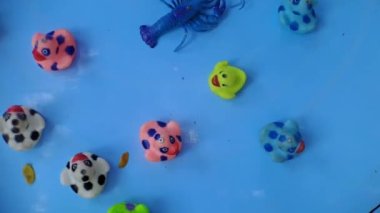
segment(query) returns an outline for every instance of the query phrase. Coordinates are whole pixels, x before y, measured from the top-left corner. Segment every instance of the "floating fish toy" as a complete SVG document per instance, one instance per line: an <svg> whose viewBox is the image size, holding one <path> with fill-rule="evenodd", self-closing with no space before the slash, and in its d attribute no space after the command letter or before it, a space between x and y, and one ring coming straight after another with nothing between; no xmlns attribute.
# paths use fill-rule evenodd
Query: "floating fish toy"
<svg viewBox="0 0 380 213"><path fill-rule="evenodd" d="M41 114L36 111L36 110L22 106L15 105L8 108L1 119L0 117L0 133L2 133L3 138L8 145L13 149L17 151L23 151L28 150L32 148L39 142L45 127L45 121Z"/></svg>
<svg viewBox="0 0 380 213"><path fill-rule="evenodd" d="M94 198L102 192L107 180L107 175L110 169L109 164L102 158L94 154L86 152L82 152L75 155L67 162L66 166L61 173L61 184L69 186L75 193L84 198Z"/></svg>
<svg viewBox="0 0 380 213"><path fill-rule="evenodd" d="M261 132L260 140L261 144L266 152L270 154L273 160L277 162L283 162L292 159L296 156L303 152L305 148L305 144L299 131L299 128L296 122L289 120L283 122L280 121L271 123L265 126Z"/></svg>
<svg viewBox="0 0 380 213"><path fill-rule="evenodd" d="M152 48L156 46L159 38L166 33L178 27L183 27L185 31L185 35L180 43L174 51L180 50L186 42L188 31L190 29L196 32L204 32L209 31L217 27L219 23L222 19L226 9L226 4L225 0L172 0L171 4L166 2L165 0L161 0L164 4L168 6L172 11L161 18L153 25L151 26L144 25L140 26L140 33L144 42ZM240 4L242 9L246 1L244 0ZM235 5L234 7L239 5Z"/></svg>
<svg viewBox="0 0 380 213"><path fill-rule="evenodd" d="M312 0L282 0L283 3L279 6L278 11L280 18L281 23L286 26L291 30L295 32L302 33L306 33L311 31L315 29L317 25L317 19L316 14L314 10Z"/></svg>
<svg viewBox="0 0 380 213"><path fill-rule="evenodd" d="M32 53L34 58L36 62L42 69L50 71L57 71L65 69L69 67L75 59L77 46L75 40L73 36L69 31L62 29L58 30L52 31L46 34L36 33L32 40L33 51Z"/></svg>
<svg viewBox="0 0 380 213"><path fill-rule="evenodd" d="M242 89L245 84L247 79L246 75L243 71L238 68L229 65L227 61L218 62L209 77L208 83L211 91L220 97L224 99L232 99L237 95L235 94Z"/></svg>
<svg viewBox="0 0 380 213"><path fill-rule="evenodd" d="M115 205L108 210L108 213L149 213L149 209L145 206L146 205L140 204L124 203L120 203Z"/></svg>
<svg viewBox="0 0 380 213"><path fill-rule="evenodd" d="M174 159L178 155L181 150L182 146L182 142L180 126L176 122L172 121L167 123L159 121L151 121L142 125L140 131L140 135L141 143L145 151L145 156L149 161L153 162L164 161Z"/></svg>

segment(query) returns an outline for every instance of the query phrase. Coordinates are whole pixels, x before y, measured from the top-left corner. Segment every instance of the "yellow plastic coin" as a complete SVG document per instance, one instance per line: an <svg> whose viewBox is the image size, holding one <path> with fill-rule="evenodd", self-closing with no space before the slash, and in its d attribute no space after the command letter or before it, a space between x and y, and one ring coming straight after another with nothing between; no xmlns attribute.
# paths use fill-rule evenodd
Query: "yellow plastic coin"
<svg viewBox="0 0 380 213"><path fill-rule="evenodd" d="M119 164L119 168L123 168L128 164L129 158L129 152L125 152L120 158Z"/></svg>
<svg viewBox="0 0 380 213"><path fill-rule="evenodd" d="M35 181L35 172L31 164L26 164L23 169L23 175L25 179L25 181L29 184L33 184Z"/></svg>

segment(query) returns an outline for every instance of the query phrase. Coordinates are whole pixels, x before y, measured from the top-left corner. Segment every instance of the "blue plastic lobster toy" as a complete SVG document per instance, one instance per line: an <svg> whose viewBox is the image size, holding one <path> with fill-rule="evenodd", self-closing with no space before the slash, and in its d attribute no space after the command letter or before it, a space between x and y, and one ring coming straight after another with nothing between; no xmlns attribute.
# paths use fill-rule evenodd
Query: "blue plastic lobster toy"
<svg viewBox="0 0 380 213"><path fill-rule="evenodd" d="M172 9L172 11L159 19L154 25L150 26L144 25L140 26L140 33L144 42L152 48L154 48L157 44L159 37L173 29L180 27L184 27L185 31L185 35L180 43L174 51L180 50L186 42L188 32L188 28L197 32L202 32L209 31L217 27L217 26L221 20L226 9L226 4L225 0L172 0L171 4L163 0L160 1ZM242 9L245 4L245 0L241 0L239 4L230 7L241 6Z"/></svg>

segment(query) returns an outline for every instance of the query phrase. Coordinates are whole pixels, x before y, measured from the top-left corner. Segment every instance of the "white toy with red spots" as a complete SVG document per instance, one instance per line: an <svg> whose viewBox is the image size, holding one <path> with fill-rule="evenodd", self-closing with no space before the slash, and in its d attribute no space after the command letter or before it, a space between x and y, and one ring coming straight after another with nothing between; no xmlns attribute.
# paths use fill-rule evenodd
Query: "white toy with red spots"
<svg viewBox="0 0 380 213"><path fill-rule="evenodd" d="M14 105L7 109L0 120L0 131L4 140L9 146L11 148L17 151L23 151L28 150L32 148L39 142L45 127L45 121L43 117L36 110L32 109L22 106L18 105Z"/></svg>
<svg viewBox="0 0 380 213"><path fill-rule="evenodd" d="M73 191L80 196L84 198L93 198L97 196L102 192L107 180L107 175L110 169L109 163L103 159L94 154L86 152L82 152L77 154L68 161L65 169L61 173L60 179L62 184L70 186Z"/></svg>

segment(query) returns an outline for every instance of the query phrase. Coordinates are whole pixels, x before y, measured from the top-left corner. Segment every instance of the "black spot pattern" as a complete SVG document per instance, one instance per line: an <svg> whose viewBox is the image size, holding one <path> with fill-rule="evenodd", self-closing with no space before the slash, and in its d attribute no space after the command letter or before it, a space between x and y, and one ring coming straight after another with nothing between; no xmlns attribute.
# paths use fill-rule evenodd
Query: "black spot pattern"
<svg viewBox="0 0 380 213"><path fill-rule="evenodd" d="M23 142L25 138L23 134L18 134L17 136L16 134L14 138L17 143L22 143Z"/></svg>
<svg viewBox="0 0 380 213"><path fill-rule="evenodd" d="M78 189L77 185L73 184L74 185L70 185L71 189L76 193L78 193Z"/></svg>
<svg viewBox="0 0 380 213"><path fill-rule="evenodd" d="M19 128L15 127L14 126L11 130L12 132L16 134L20 132Z"/></svg>
<svg viewBox="0 0 380 213"><path fill-rule="evenodd" d="M98 178L98 184L100 185L104 185L106 180L106 179L105 175L100 175Z"/></svg>
<svg viewBox="0 0 380 213"><path fill-rule="evenodd" d="M93 184L90 182L86 182L85 184L84 182L84 186L83 184L84 189L88 191L92 189L93 188Z"/></svg>
<svg viewBox="0 0 380 213"><path fill-rule="evenodd" d="M70 162L68 161L66 165L66 168L69 169L70 169Z"/></svg>
<svg viewBox="0 0 380 213"><path fill-rule="evenodd" d="M6 134L4 134L2 135L4 140L5 140L5 141L7 144L9 140L9 136Z"/></svg>
<svg viewBox="0 0 380 213"><path fill-rule="evenodd" d="M38 139L40 135L40 133L39 132L35 130L34 132L33 130L30 136L31 139L35 141L38 140Z"/></svg>
<svg viewBox="0 0 380 213"><path fill-rule="evenodd" d="M82 181L85 182L87 182L89 179L90 178L86 175L82 177Z"/></svg>
<svg viewBox="0 0 380 213"><path fill-rule="evenodd" d="M30 109L29 111L32 116L33 116L37 113L34 109Z"/></svg>
<svg viewBox="0 0 380 213"><path fill-rule="evenodd" d="M20 123L19 122L17 119L13 119L12 121L12 125L15 126L16 126Z"/></svg>
<svg viewBox="0 0 380 213"><path fill-rule="evenodd" d="M92 153L91 158L95 161L96 161L98 157L97 155L93 154Z"/></svg>

